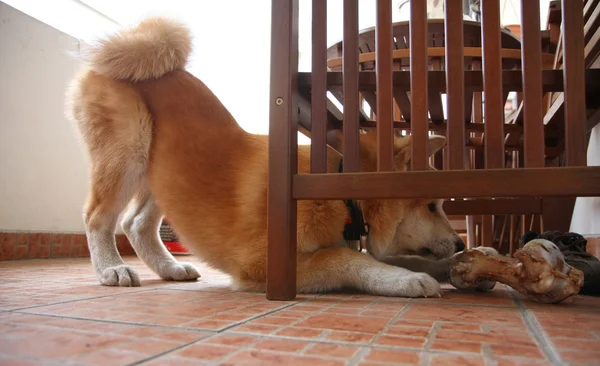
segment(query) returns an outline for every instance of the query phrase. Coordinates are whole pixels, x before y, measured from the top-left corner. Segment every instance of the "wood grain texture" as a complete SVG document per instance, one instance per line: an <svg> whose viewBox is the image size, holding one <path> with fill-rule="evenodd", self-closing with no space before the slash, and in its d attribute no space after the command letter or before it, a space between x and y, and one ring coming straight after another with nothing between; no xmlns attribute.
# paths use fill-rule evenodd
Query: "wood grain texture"
<svg viewBox="0 0 600 366"><path fill-rule="evenodd" d="M562 92L564 83L563 76L563 70L551 70L547 69L542 71L542 83L544 92ZM517 92L523 91L522 70L504 70L501 72L502 90L511 90ZM474 92L479 92L483 91L484 84L482 71L471 70L464 73L465 88ZM427 77L428 89L434 92L446 92L446 76L444 71L429 71ZM407 71L394 71L392 76L394 89L394 92L401 91L410 91L411 83L411 73ZM596 82L600 77L600 69L586 69L584 73L585 77L585 87L588 94L596 92L600 92L600 84ZM359 87L361 91L366 90L376 91L376 72L362 71L359 76ZM343 72L327 72L327 83L329 89L343 86ZM310 89L312 83L310 73L300 72L298 80L300 89ZM500 99L503 99L503 93L500 93Z"/></svg>
<svg viewBox="0 0 600 366"><path fill-rule="evenodd" d="M298 59L298 0L272 0L271 50L271 79L269 136L268 223L267 276L266 298L273 300L290 300L296 297L296 289L297 201L292 198L292 176L297 173L297 96L296 83ZM279 97L283 100L281 104L276 102Z"/></svg>
<svg viewBox="0 0 600 366"><path fill-rule="evenodd" d="M446 134L448 141L445 153L448 169L455 170L464 168L465 130L465 123L464 118L465 114L464 105L465 91L464 84L463 23L462 0L445 0L445 14L446 20L445 24L446 58L447 109L448 115L447 130Z"/></svg>
<svg viewBox="0 0 600 366"><path fill-rule="evenodd" d="M378 171L392 171L394 167L393 164L393 143L394 139L393 122L393 111L392 60L392 45L393 41L392 28L392 5L391 0L377 0L376 35L376 48L377 100L377 140L378 148L377 163Z"/></svg>
<svg viewBox="0 0 600 366"><path fill-rule="evenodd" d="M447 215L489 215L494 214L498 215L511 214L540 214L542 211L542 203L541 199L533 198L522 198L520 199L499 199L489 200L485 199L469 200L464 200L446 201L443 206L444 210Z"/></svg>
<svg viewBox="0 0 600 366"><path fill-rule="evenodd" d="M523 94L524 101L522 111L524 119L524 141L525 147L524 151L525 167L544 167L544 161L543 108L542 101L543 96L542 89L542 71L541 48L540 40L541 36L540 25L540 4L539 0L521 0L521 13L528 15L522 18L522 46Z"/></svg>
<svg viewBox="0 0 600 366"><path fill-rule="evenodd" d="M411 101L411 118L412 150L411 166L412 170L426 170L428 166L428 145L427 141L428 137L428 86L427 80L428 72L427 67L428 63L427 56L427 5L425 1L419 0L410 0L410 79Z"/></svg>
<svg viewBox="0 0 600 366"><path fill-rule="evenodd" d="M585 166L587 158L586 153L586 123L585 86L583 21L583 5L581 1L562 0L562 15L563 23L562 32L564 52L563 56L565 115L565 121L566 160L568 166Z"/></svg>
<svg viewBox="0 0 600 366"><path fill-rule="evenodd" d="M428 171L328 174L299 174L294 177L294 199L349 199L424 198L514 198L556 196L600 196L600 167L571 167L547 168L497 169L481 169L457 171Z"/></svg>
<svg viewBox="0 0 600 366"><path fill-rule="evenodd" d="M485 167L488 169L499 169L504 167L504 136L503 131L504 113L502 79L502 73L498 71L502 69L500 34L500 9L499 0L482 0L482 26L484 94L485 101L484 106L485 140Z"/></svg>
<svg viewBox="0 0 600 366"><path fill-rule="evenodd" d="M326 84L327 62L327 45L326 40L327 34L326 30L327 22L327 2L322 0L312 0L312 77L313 81L311 91L311 173L322 173L326 172L326 145L327 113L327 88Z"/></svg>
<svg viewBox="0 0 600 366"><path fill-rule="evenodd" d="M343 172L358 172L360 169L359 142L359 93L358 82L359 78L358 74L359 68L358 58L359 54L358 39L358 0L344 0L343 7L343 81L344 103L344 117L343 128L344 134L343 157L344 155L343 168Z"/></svg>

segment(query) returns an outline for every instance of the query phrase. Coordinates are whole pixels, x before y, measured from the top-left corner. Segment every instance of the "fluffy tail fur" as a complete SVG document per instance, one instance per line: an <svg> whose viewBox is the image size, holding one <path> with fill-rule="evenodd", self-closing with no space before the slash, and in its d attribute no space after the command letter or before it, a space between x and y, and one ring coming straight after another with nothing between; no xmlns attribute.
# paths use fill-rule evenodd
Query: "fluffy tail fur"
<svg viewBox="0 0 600 366"><path fill-rule="evenodd" d="M169 72L179 69L183 69L187 63L188 57L191 51L191 37L190 30L184 25L176 21L159 17L152 17L144 20L133 28L124 30L99 42L97 46L91 48L85 57L93 71L114 79L133 82L156 78L160 77Z"/></svg>

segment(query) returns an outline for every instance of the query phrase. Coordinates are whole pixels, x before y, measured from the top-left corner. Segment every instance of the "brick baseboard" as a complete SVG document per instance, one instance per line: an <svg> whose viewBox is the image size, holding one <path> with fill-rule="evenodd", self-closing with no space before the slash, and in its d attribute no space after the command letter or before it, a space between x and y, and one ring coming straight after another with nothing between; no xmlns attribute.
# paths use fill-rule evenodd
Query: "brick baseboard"
<svg viewBox="0 0 600 366"><path fill-rule="evenodd" d="M28 259L68 258L79 257L89 257L90 255L85 234L77 233L28 232L0 232L0 261ZM134 255L134 251L125 235L121 234L116 236L117 247L121 255Z"/></svg>

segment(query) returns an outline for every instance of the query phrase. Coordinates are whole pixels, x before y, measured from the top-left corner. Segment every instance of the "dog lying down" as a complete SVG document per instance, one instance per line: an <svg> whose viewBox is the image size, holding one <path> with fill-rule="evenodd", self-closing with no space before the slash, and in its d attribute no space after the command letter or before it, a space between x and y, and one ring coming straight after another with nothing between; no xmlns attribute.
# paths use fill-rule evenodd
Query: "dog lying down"
<svg viewBox="0 0 600 366"><path fill-rule="evenodd" d="M76 126L91 161L89 194L84 209L84 219L92 264L101 284L111 286L141 286L136 269L124 263L116 248L114 232L118 217L123 213L122 227L138 256L162 279L180 281L197 279L201 275L194 265L179 262L165 249L158 235L161 218L166 215L177 234L197 256L213 267L232 276L234 290L264 291L266 282L267 222L268 137L245 132L209 88L185 69L192 46L190 31L177 21L161 18L148 18L136 26L101 40L84 55L85 67L74 79L67 93L67 114ZM318 292L350 288L376 295L412 297L440 296L440 286L436 279L437 263L464 249L464 243L450 225L439 200L399 200L363 200L358 203L370 228L366 244L367 254L340 245L349 210L344 201L315 200L298 202L297 221L297 292ZM361 171L375 171L377 166L377 146L375 133L360 134ZM395 170L404 172L411 157L411 139L398 137L394 142ZM430 259L427 266L408 269L394 264L408 254ZM298 168L300 173L309 172L310 150L307 145L298 148ZM330 148L327 155L328 172L337 172L342 156ZM428 153L434 154L444 146L445 138L436 136L429 139Z"/></svg>

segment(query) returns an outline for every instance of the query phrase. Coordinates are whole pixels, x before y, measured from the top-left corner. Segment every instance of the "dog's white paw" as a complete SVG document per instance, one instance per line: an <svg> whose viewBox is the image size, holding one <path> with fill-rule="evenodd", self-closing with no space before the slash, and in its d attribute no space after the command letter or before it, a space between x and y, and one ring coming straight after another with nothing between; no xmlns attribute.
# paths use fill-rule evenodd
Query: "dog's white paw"
<svg viewBox="0 0 600 366"><path fill-rule="evenodd" d="M182 281L195 280L199 278L200 274L198 268L193 265L189 263L183 262L174 262L164 266L159 275L162 279L169 281Z"/></svg>
<svg viewBox="0 0 600 366"><path fill-rule="evenodd" d="M141 286L141 282L138 274L134 267L127 265L117 265L119 266L109 267L103 270L100 277L100 281L102 285L110 286L131 287L137 287Z"/></svg>
<svg viewBox="0 0 600 366"><path fill-rule="evenodd" d="M441 297L441 287L437 280L425 273L414 273L407 275L400 278L397 284L398 286L395 292L394 296L409 297L413 298L416 297Z"/></svg>

